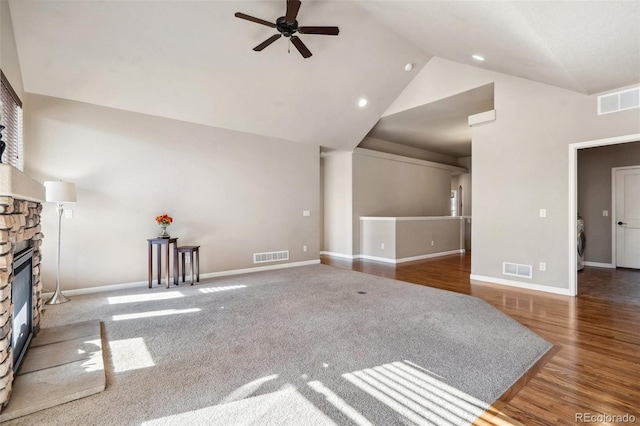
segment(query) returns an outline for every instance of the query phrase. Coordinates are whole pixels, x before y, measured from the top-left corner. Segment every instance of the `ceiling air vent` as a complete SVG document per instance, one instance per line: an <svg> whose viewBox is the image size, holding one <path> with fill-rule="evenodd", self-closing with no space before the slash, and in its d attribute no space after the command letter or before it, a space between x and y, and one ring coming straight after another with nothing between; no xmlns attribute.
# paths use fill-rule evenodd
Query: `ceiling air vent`
<svg viewBox="0 0 640 426"><path fill-rule="evenodd" d="M519 264L507 262L503 262L503 274L506 275L515 276L525 278L532 278L532 265Z"/></svg>
<svg viewBox="0 0 640 426"><path fill-rule="evenodd" d="M617 92L599 96L598 99L598 115L601 115L626 110L640 107L640 87L635 88Z"/></svg>

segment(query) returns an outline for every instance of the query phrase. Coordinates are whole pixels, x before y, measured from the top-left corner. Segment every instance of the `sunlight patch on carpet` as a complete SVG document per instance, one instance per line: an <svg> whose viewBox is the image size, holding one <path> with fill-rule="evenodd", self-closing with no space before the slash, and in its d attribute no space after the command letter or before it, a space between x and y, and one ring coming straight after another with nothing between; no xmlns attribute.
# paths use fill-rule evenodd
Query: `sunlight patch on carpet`
<svg viewBox="0 0 640 426"><path fill-rule="evenodd" d="M156 365L142 337L135 338L111 341L109 345L112 356L112 361L115 373L151 367Z"/></svg>
<svg viewBox="0 0 640 426"><path fill-rule="evenodd" d="M409 361L392 363L348 373L341 375L345 379L412 422L418 425L470 425L489 408L489 404L479 400L447 384L431 375L425 370Z"/></svg>
<svg viewBox="0 0 640 426"><path fill-rule="evenodd" d="M142 422L140 426L209 425L307 425L338 426L331 419L309 401L291 384L286 384L281 390L229 403L212 406Z"/></svg>
<svg viewBox="0 0 640 426"><path fill-rule="evenodd" d="M225 286L215 287L203 288L199 289L200 292L205 294L223 291L238 289L248 287L245 285L235 285L233 286Z"/></svg>
<svg viewBox="0 0 640 426"><path fill-rule="evenodd" d="M182 293L178 291L174 291L170 292L162 293L142 294L139 294L123 296L115 296L107 298L109 304L114 305L114 304L133 303L149 301L153 301L173 299L178 298L185 297Z"/></svg>
<svg viewBox="0 0 640 426"><path fill-rule="evenodd" d="M173 309L154 311L143 312L137 313L117 315L112 316L112 320L115 321L127 320L145 318L162 316L182 314L187 313L199 312L202 310L199 308L189 308L187 309Z"/></svg>

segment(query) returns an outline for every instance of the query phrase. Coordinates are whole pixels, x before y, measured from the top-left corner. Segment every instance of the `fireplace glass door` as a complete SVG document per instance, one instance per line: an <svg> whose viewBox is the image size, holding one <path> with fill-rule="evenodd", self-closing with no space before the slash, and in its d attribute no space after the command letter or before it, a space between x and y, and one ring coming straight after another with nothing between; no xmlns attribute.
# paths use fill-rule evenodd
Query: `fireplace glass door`
<svg viewBox="0 0 640 426"><path fill-rule="evenodd" d="M12 323L13 328L12 335L13 370L16 372L25 354L32 335L33 321L32 298L32 281L33 277L32 268L32 261L33 249L29 248L18 253L15 257L13 266L14 279L12 283L12 300L14 307Z"/></svg>

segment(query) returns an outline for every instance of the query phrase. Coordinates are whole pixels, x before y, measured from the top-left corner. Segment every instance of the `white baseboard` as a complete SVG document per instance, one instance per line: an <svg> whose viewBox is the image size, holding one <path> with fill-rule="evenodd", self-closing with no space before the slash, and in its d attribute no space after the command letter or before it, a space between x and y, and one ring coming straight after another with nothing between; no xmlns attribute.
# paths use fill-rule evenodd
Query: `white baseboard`
<svg viewBox="0 0 640 426"><path fill-rule="evenodd" d="M71 296L89 294L102 292L109 291L113 291L129 289L133 288L146 287L148 286L148 281L144 280L146 281L141 281L109 285L67 290L62 291L65 296ZM42 297L46 299L53 295L53 292L43 292Z"/></svg>
<svg viewBox="0 0 640 426"><path fill-rule="evenodd" d="M240 269L200 274L200 279L203 279L235 275L272 270L289 268L317 264L321 263L319 259L304 261L265 266ZM135 288L148 287L148 280L117 284L78 289L64 290L63 292L65 296L71 296L89 294L110 291L114 291ZM43 299L47 299L53 294L53 292L43 293Z"/></svg>
<svg viewBox="0 0 640 426"><path fill-rule="evenodd" d="M561 288L543 285L526 283L517 281L471 274L470 279L474 281L483 282L508 286L544 292L570 296L569 289L565 288Z"/></svg>
<svg viewBox="0 0 640 426"><path fill-rule="evenodd" d="M322 251L321 250L320 255L325 255L333 257L343 258L344 259L353 260L359 258L357 255L352 255L339 253L326 251Z"/></svg>
<svg viewBox="0 0 640 426"><path fill-rule="evenodd" d="M587 261L582 262L585 266L596 267L607 268L614 269L617 267L616 266L610 263L603 263Z"/></svg>
<svg viewBox="0 0 640 426"><path fill-rule="evenodd" d="M454 250L443 252L433 253L429 254L410 257L395 259L374 256L366 255L362 255L364 254L354 256L354 258L360 258L360 259L376 261L387 263L396 264L414 261L457 254L463 253L466 251L463 249Z"/></svg>
<svg viewBox="0 0 640 426"><path fill-rule="evenodd" d="M465 253L465 249L458 249L454 250L423 255L397 259L395 263L401 263L413 261L426 259L445 256L457 254Z"/></svg>
<svg viewBox="0 0 640 426"><path fill-rule="evenodd" d="M362 255L357 255L357 258L365 260L375 261L387 263L395 264L397 260L393 259L380 257L360 254Z"/></svg>
<svg viewBox="0 0 640 426"><path fill-rule="evenodd" d="M338 253L323 251L320 252L321 255L325 255L351 260L355 260L359 259L375 261L394 264L402 263L419 260L444 256L456 254L465 253L466 249L457 249L459 250L454 250L423 255L404 258L396 259L360 254L358 255L350 255Z"/></svg>

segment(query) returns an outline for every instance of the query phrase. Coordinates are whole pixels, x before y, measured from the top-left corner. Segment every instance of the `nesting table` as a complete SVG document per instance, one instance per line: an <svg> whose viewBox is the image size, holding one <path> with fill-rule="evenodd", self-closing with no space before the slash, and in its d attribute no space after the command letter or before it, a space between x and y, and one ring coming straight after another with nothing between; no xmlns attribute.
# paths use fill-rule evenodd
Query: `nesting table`
<svg viewBox="0 0 640 426"><path fill-rule="evenodd" d="M170 288L170 280L169 276L170 265L169 267L171 246L173 243L173 279L175 284L178 285L178 263L177 242L178 238L153 238L148 240L148 284L149 288L152 288L153 276L153 247L156 246L157 272L157 279L158 285L161 285L162 265L163 251L165 255L165 272L166 288ZM165 251L162 246L167 246Z"/></svg>

